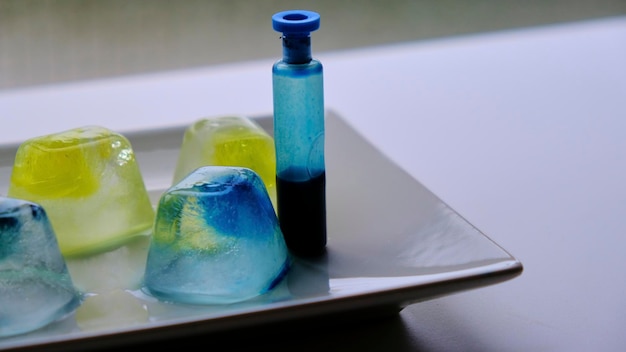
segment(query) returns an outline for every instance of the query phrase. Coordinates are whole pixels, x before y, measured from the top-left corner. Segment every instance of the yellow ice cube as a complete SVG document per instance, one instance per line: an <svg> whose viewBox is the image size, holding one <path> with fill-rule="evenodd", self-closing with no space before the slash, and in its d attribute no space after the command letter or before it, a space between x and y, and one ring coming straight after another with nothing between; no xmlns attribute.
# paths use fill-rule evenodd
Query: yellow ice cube
<svg viewBox="0 0 626 352"><path fill-rule="evenodd" d="M9 196L39 203L45 208L57 235L61 252L67 256L76 256L96 253L117 247L124 243L137 234L144 234L151 229L154 217L154 210L151 203L130 142L122 135L99 126L88 126L30 139L24 142L18 148L13 167L8 192Z"/></svg>
<svg viewBox="0 0 626 352"><path fill-rule="evenodd" d="M244 167L254 170L261 178L276 210L276 160L274 140L261 126L252 119L242 116L216 116L198 120L185 131L173 179L174 184L196 169L203 166L225 166Z"/></svg>

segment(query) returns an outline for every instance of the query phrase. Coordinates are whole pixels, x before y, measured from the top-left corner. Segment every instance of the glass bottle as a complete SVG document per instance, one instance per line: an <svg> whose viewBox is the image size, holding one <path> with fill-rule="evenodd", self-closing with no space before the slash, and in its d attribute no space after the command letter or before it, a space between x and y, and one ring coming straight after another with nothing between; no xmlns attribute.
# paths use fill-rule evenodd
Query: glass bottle
<svg viewBox="0 0 626 352"><path fill-rule="evenodd" d="M320 27L320 16L316 12L301 10L291 10L277 13L272 16L273 29L282 33L283 56L272 67L274 135L277 169L277 212L281 228L287 244L293 254L301 256L316 256L324 253L327 241L326 224L326 179L324 153L325 128L324 117L323 65L311 56L311 33Z"/></svg>

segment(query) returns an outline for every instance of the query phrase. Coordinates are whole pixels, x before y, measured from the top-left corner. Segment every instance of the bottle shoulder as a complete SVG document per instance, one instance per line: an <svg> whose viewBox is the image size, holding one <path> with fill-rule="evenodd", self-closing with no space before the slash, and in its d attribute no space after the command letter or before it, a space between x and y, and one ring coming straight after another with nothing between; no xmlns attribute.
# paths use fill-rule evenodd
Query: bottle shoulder
<svg viewBox="0 0 626 352"><path fill-rule="evenodd" d="M312 73L321 73L323 70L323 66L321 62L316 59L312 59L310 62L302 64L293 64L287 63L281 59L277 61L273 64L273 72L281 71L294 72L300 71L304 71Z"/></svg>

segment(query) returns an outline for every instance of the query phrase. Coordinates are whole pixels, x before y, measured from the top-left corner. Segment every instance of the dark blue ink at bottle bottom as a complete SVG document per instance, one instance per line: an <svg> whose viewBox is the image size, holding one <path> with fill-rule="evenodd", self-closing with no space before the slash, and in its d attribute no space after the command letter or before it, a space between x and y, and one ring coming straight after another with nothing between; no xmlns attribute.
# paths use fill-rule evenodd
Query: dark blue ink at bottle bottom
<svg viewBox="0 0 626 352"><path fill-rule="evenodd" d="M304 257L310 257L322 255L325 251L327 241L326 220L325 177L325 172L309 180L301 182L296 182L283 179L278 175L277 180L277 198L278 218L287 246L294 255Z"/></svg>

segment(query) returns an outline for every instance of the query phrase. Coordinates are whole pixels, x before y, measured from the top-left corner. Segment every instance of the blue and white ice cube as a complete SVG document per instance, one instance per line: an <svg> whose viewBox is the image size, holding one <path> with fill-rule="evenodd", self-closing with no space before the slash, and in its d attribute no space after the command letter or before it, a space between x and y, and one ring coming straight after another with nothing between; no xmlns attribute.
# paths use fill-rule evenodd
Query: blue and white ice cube
<svg viewBox="0 0 626 352"><path fill-rule="evenodd" d="M55 234L44 209L38 204L19 199L0 196L0 337L22 334L41 328L70 314L81 304L82 296L74 286L64 259L60 251Z"/></svg>
<svg viewBox="0 0 626 352"><path fill-rule="evenodd" d="M205 166L197 169L169 189L161 196L157 209L156 219L147 259L144 279L145 291L163 301L197 304L223 304L246 300L268 292L284 277L290 266L290 257L270 198L263 182L257 173L247 167Z"/></svg>

